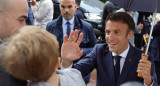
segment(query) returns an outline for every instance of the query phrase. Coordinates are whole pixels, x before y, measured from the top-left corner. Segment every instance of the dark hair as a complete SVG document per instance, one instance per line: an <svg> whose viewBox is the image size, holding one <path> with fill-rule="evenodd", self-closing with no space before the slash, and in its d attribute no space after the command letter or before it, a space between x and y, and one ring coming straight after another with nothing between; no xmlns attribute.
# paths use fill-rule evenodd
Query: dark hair
<svg viewBox="0 0 160 86"><path fill-rule="evenodd" d="M79 5L80 5L81 1L82 0L75 0L76 4Z"/></svg>
<svg viewBox="0 0 160 86"><path fill-rule="evenodd" d="M132 30L134 31L135 27L135 24L133 18L126 12L116 12L114 13L110 13L107 17L105 22L110 21L108 20L113 21L120 21L128 25L128 29L127 34Z"/></svg>

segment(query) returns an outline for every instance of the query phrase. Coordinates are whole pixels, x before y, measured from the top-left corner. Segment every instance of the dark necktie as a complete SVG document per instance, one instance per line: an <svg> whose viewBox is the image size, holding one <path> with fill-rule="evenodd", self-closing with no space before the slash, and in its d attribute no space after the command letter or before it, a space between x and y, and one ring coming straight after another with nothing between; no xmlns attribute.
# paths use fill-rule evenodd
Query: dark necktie
<svg viewBox="0 0 160 86"><path fill-rule="evenodd" d="M66 22L67 26L67 33L68 37L69 37L71 29L70 28L70 22Z"/></svg>
<svg viewBox="0 0 160 86"><path fill-rule="evenodd" d="M120 62L121 56L113 56L116 62L115 67L114 65L115 78L115 83L116 85L120 74Z"/></svg>

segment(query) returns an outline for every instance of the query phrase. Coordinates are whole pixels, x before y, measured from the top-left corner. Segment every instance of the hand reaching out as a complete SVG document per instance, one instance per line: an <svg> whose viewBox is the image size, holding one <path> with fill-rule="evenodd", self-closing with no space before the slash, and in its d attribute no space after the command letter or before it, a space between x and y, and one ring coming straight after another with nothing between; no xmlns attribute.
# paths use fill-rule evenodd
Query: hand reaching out
<svg viewBox="0 0 160 86"><path fill-rule="evenodd" d="M63 42L61 50L62 64L63 67L67 67L71 65L73 63L71 62L78 59L83 55L83 51L82 49L81 51L79 46L83 38L83 33L80 33L79 38L78 37L78 32L80 31L76 30L74 31L72 30L70 35L68 39L68 37L66 34L64 37L64 42Z"/></svg>

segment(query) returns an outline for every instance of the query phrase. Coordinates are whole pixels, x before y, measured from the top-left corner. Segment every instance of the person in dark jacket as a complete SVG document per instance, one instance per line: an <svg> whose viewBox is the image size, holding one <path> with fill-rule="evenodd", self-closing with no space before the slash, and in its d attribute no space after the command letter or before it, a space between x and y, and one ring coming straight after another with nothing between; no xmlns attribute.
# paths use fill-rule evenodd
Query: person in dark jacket
<svg viewBox="0 0 160 86"><path fill-rule="evenodd" d="M76 16L81 19L84 19L84 15L80 7L81 0L75 0L77 5L77 10L75 12Z"/></svg>
<svg viewBox="0 0 160 86"><path fill-rule="evenodd" d="M108 14L112 13L117 11L116 10L120 9L120 7L113 3L109 1L107 1L104 6L103 8L102 19L102 26L100 30L101 30L102 34L102 39L105 39L105 21L108 15Z"/></svg>
<svg viewBox="0 0 160 86"><path fill-rule="evenodd" d="M150 46L151 50L150 48L151 55L152 53L154 57L155 68L157 75L158 84L160 85L160 21L158 21L154 27L153 29L153 33L152 34L153 38L151 42Z"/></svg>
<svg viewBox="0 0 160 86"><path fill-rule="evenodd" d="M77 6L75 2L75 0L60 0L60 4L61 16L51 22L47 24L47 26L46 30L55 35L56 36L59 43L59 49L61 53L61 48L63 41L65 33L69 35L71 30L73 30L78 29L80 33L82 32L84 33L84 37L82 43L80 44L80 48L84 51L83 54L83 56L81 58L85 56L93 50L93 48L97 42L96 37L94 33L93 28L91 24L79 18L75 15L75 12L77 8ZM88 79L84 82L88 83L89 81L89 79ZM76 60L75 63L77 62ZM69 26L68 24L69 22Z"/></svg>
<svg viewBox="0 0 160 86"><path fill-rule="evenodd" d="M103 25L105 29L105 21L109 13L117 12L115 11L121 8L120 7L113 3L109 1L107 1L104 6L103 10L102 19L102 27Z"/></svg>
<svg viewBox="0 0 160 86"><path fill-rule="evenodd" d="M158 86L157 83L156 75L155 70L155 66L153 61L154 59L152 55L148 53L148 60L142 58L144 52L141 50L132 46L129 42L134 32L135 26L134 22L132 18L128 13L124 12L114 12L116 13L109 14L106 20L106 26L105 30L106 34L106 42L108 43L102 44L97 44L94 48L92 52L91 52L82 59L77 63L72 65L72 61L79 58L82 54L83 51L79 49L79 44L80 44L83 37L83 34L78 37L76 35L77 32L72 31L72 33L69 38L65 36L64 42L62 46L62 50L61 54L62 60L62 66L65 68L72 66L72 67L77 69L81 72L82 76L84 76L91 72L95 67L97 70L97 79L96 86L119 86L124 83L129 82L137 81L147 86ZM142 75L144 77L142 78L137 76L138 73ZM75 40L78 38L78 41Z"/></svg>
<svg viewBox="0 0 160 86"><path fill-rule="evenodd" d="M76 16L74 14L77 6L76 5L74 0L61 0L60 5L61 12L62 16L59 17L51 22L48 23L47 26L46 30L55 35L56 35L57 38L59 42L60 49L61 51L61 47L63 42L63 38L64 36L67 32L67 26L66 22L70 22L71 23L70 28L71 30L69 31L77 29L80 31L78 32L82 32L84 33L84 37L82 42L80 46L83 50L84 52L84 56L90 52L91 52L94 46L97 42L95 36L95 34L94 34L92 25L87 22L83 20L81 20ZM72 7L70 9L68 8L64 8L68 6L68 5ZM68 4L63 4L64 2L68 2Z"/></svg>
<svg viewBox="0 0 160 86"><path fill-rule="evenodd" d="M28 8L27 1L25 0L0 0L0 38L2 41L7 38L14 34L19 28L25 25L26 25L26 20L28 16ZM1 64L1 55L0 58L0 86L26 86L26 81L22 81L15 78L8 73ZM1 51L4 51L1 48L0 46ZM3 45L3 42L2 43Z"/></svg>

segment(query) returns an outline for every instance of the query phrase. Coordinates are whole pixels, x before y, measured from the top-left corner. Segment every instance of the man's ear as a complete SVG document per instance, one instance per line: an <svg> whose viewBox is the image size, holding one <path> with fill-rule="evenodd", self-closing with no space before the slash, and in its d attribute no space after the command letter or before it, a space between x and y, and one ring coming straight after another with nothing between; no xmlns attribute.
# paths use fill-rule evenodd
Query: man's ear
<svg viewBox="0 0 160 86"><path fill-rule="evenodd" d="M131 39L134 33L134 31L132 29L128 34L128 36L127 36L129 40Z"/></svg>
<svg viewBox="0 0 160 86"><path fill-rule="evenodd" d="M77 4L75 4L75 12L77 9Z"/></svg>
<svg viewBox="0 0 160 86"><path fill-rule="evenodd" d="M58 57L56 67L59 68L61 67L60 60L62 58Z"/></svg>

